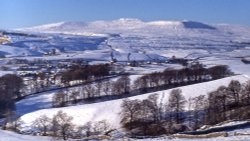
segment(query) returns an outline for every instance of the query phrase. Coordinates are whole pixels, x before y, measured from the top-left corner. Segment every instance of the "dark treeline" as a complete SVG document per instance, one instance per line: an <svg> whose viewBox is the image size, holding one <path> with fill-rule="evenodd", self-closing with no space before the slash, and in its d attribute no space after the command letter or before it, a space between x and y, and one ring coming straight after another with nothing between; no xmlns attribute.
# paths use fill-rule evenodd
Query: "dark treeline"
<svg viewBox="0 0 250 141"><path fill-rule="evenodd" d="M76 90L60 91L56 94L53 97L53 107L62 107L66 106L70 104L75 104L79 102L84 101L85 102L94 100L99 98L112 97L120 97L120 98L125 95L129 95L131 91L131 81L129 77L129 75L123 75L115 81L110 81L109 79L102 81L97 81L94 83L89 84L79 87L74 89Z"/></svg>
<svg viewBox="0 0 250 141"><path fill-rule="evenodd" d="M130 132L132 136L145 135L155 136L165 134L170 134L187 131L194 131L205 125L213 125L229 120L243 120L250 119L250 111L248 110L250 106L250 81L242 85L239 81L233 80L226 86L220 86L216 91L210 92L207 96L203 95L187 99L186 100L180 89L175 89L170 92L168 99L164 99L160 97L156 94L150 95L147 99L141 100L124 100L122 104L122 110L121 115L122 119L121 122L126 129Z"/></svg>
<svg viewBox="0 0 250 141"><path fill-rule="evenodd" d="M61 82L67 85L68 85L70 81L74 81L79 80L84 81L93 79L98 78L105 76L108 76L110 74L111 66L108 64L100 64L98 65L87 65L83 67L81 66L74 66L69 70L61 74Z"/></svg>
<svg viewBox="0 0 250 141"><path fill-rule="evenodd" d="M165 134L170 134L186 130L182 124L185 121L184 116L184 109L187 102L182 93L180 89L175 89L170 92L168 99L164 99L160 97L156 94L149 95L147 99L141 100L131 100L125 99L121 105L122 109L121 116L122 117L121 122L124 128L128 130L133 135L139 135L143 136L147 135L154 136Z"/></svg>
<svg viewBox="0 0 250 141"><path fill-rule="evenodd" d="M48 70L48 72L42 72L35 74L26 74L25 76L30 78L27 80L25 80L25 90L24 95L28 95L37 93L50 90L51 89L77 85L78 84L82 84L88 82L95 81L99 79L103 79L106 76L110 76L112 67L108 64L99 64L95 65L87 65L83 66L77 65L71 66L71 68L70 69L63 72L58 73L54 73Z"/></svg>
<svg viewBox="0 0 250 141"><path fill-rule="evenodd" d="M0 117L7 116L7 113L11 113L10 112L15 110L15 99L21 98L22 97L21 92L22 87L23 89L23 80L19 77L15 75L9 74L0 77Z"/></svg>
<svg viewBox="0 0 250 141"><path fill-rule="evenodd" d="M207 112L208 116L207 121L208 124L214 124L227 120L240 120L249 119L250 117L250 111L248 110L250 106L250 81L244 84L242 84L238 81L234 80L233 79L227 87L223 86L220 86L216 91L209 93L208 98L208 105Z"/></svg>
<svg viewBox="0 0 250 141"><path fill-rule="evenodd" d="M56 107L66 106L71 103L74 104L78 102L85 101L92 101L96 99L100 100L103 99L112 99L132 96L149 92L152 92L160 90L164 90L169 88L173 88L177 86L182 86L190 84L222 78L226 76L231 75L232 73L227 66L222 65L209 68L205 68L200 64L195 64L188 68L178 69L167 69L162 72L156 72L144 75L138 78L132 84L129 75L123 75L115 81L106 80L104 81L99 81L93 84L83 86L76 91L72 92L66 91L68 92L59 92L59 94L54 96L53 100L55 104L53 105Z"/></svg>
<svg viewBox="0 0 250 141"><path fill-rule="evenodd" d="M168 88L168 86L174 86L183 85L191 83L199 82L217 79L222 78L231 74L233 73L228 69L228 66L222 65L216 66L209 68L204 68L202 64L195 64L188 68L179 69L177 70L171 69L167 69L162 72L157 72L145 75L137 79L134 84L134 87L142 92L146 92L148 88L159 88L164 87Z"/></svg>
<svg viewBox="0 0 250 141"><path fill-rule="evenodd" d="M26 90L25 95L28 95L33 93L40 92L46 90L47 90L53 86L55 86L57 77L56 75L53 75L50 73L41 72L37 74L30 74L29 77L33 79L31 79L27 80L26 83Z"/></svg>

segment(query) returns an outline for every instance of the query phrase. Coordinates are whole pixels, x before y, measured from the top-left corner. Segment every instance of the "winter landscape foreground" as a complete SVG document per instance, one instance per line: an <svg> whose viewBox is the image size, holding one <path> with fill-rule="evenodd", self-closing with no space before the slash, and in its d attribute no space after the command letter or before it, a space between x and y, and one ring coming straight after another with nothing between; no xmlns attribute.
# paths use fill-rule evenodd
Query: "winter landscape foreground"
<svg viewBox="0 0 250 141"><path fill-rule="evenodd" d="M146 22L136 19L119 19L114 21L76 22L63 22L27 28L0 31L0 64L1 84L7 84L3 80L10 80L5 74L12 74L21 79L23 84L18 91L13 90L14 96L9 99L15 99L10 109L2 97L0 100L6 108L1 110L1 120L0 141L30 141L36 140L47 141L56 139L61 140L147 140L171 140L175 141L198 140L208 141L213 140L246 141L250 140L249 108L250 52L250 28L245 26L222 24L208 24L191 21L158 21ZM37 119L45 117L52 123L56 120L55 115L60 113L69 121L73 127L67 125L68 131L65 131L65 137L59 133L53 133L50 129L44 134L42 129L36 126ZM171 104L175 99L179 100L179 111L175 111L176 104ZM150 124L146 129L140 124ZM129 108L136 111L134 116ZM173 99L172 94L178 98ZM161 135L160 132L167 132ZM157 133L150 132L156 130ZM214 133L219 133L213 137Z"/></svg>

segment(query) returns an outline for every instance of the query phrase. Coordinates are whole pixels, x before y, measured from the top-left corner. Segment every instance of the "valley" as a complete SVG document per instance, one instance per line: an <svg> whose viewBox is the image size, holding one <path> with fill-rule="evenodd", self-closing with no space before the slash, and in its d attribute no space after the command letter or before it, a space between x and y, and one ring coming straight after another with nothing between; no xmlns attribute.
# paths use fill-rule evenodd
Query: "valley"
<svg viewBox="0 0 250 141"><path fill-rule="evenodd" d="M250 80L250 66L248 62L250 55L250 28L246 26L223 24L208 24L192 21L151 21L147 22L137 19L124 19L119 20L86 22L63 22L12 30L0 30L0 45L0 69L1 83L7 86L4 80L14 81L5 75L12 74L22 79L24 85L9 99L14 99L13 107L14 116L8 109L1 117L0 124L6 129L10 123L10 130L14 130L18 133L0 130L0 139L8 140L8 134L15 141L20 136L25 140L50 140L54 137L40 137L53 134L51 130L44 134L34 123L38 119L45 116L49 120L55 119L55 115L59 114L63 117L70 117L68 121L73 124L69 129L73 133L68 136L54 135L62 140L69 139L88 139L92 137L97 140L106 136L110 140L144 140L190 140L186 137L182 138L177 136L188 131L194 131L203 130L203 121L195 127L195 116L202 118L204 113L196 115L192 112L207 111L211 103L205 101L211 101L212 93L216 91L218 95L222 94L220 85L228 88L222 89L229 93L230 83L236 81L240 86L240 90L234 93L239 94L238 105L232 102L234 98L226 96L229 100L216 110L223 110L224 115L217 115L216 120L209 126L214 127L221 122L222 116L224 120L236 124L247 121L247 115L233 119L237 114L230 108L235 108L237 113L242 108L247 108L249 103L244 101L250 92L245 90ZM124 123L123 116L125 102L146 104L142 102L152 102L160 110L159 121L154 121L156 114L150 115L150 105L148 115L143 111L137 110L139 116ZM225 131L228 135L224 137L205 138L201 140L247 140L249 136L249 126L248 128ZM170 97L174 90L180 90L185 100L180 112L167 111ZM184 118L182 124L175 121L176 126L184 125L187 130L170 131L170 125L168 115L173 113L181 114ZM139 121L144 124L148 123L154 127L156 123L162 125L160 129L164 128L165 134L155 136L143 131L140 127ZM192 100L200 96L204 96L203 109L196 108ZM130 127L130 123L138 124L138 128ZM11 125L18 122L14 129ZM238 136L234 135L239 132L243 133Z"/></svg>

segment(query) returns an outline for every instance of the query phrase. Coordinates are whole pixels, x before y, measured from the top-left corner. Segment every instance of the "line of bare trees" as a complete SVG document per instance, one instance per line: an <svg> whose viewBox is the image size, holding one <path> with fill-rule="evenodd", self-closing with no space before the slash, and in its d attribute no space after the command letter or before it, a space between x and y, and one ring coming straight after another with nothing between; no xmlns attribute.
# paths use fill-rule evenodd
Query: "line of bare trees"
<svg viewBox="0 0 250 141"><path fill-rule="evenodd" d="M101 81L97 81L96 83L83 86L75 91L60 92L54 96L53 101L55 107L61 107L66 106L69 104L75 104L80 101L93 100L99 98L99 99L103 98L120 97L118 96L125 97L131 95L136 95L144 93L167 89L194 83L216 79L224 77L232 74L227 66L222 65L209 68L205 68L200 64L195 64L189 68L185 68L176 70L172 69L167 69L162 72L156 72L145 75L138 78L132 84L129 75L123 75L118 79L114 81L109 80Z"/></svg>
<svg viewBox="0 0 250 141"><path fill-rule="evenodd" d="M72 81L83 81L92 80L98 78L99 78L110 75L111 67L109 64L99 64L97 65L87 65L83 67L79 66L74 66L69 70L61 74L61 82L65 85L70 85L68 84Z"/></svg>
<svg viewBox="0 0 250 141"><path fill-rule="evenodd" d="M93 81L110 75L112 67L108 64L98 64L96 65L90 65L82 66L76 65L72 66L69 70L67 70L64 72L60 73L56 73L56 74L49 71L47 72L41 72L37 74L29 74L29 79L25 81L25 90L24 94L28 94L35 93L51 89L51 88L65 86L69 86L73 84L77 84L85 82Z"/></svg>
<svg viewBox="0 0 250 141"><path fill-rule="evenodd" d="M25 81L25 88L24 95L30 94L33 93L39 92L50 89L52 87L56 85L57 85L57 79L59 79L57 75L50 73L41 72L37 74L30 74L30 78L29 79Z"/></svg>
<svg viewBox="0 0 250 141"><path fill-rule="evenodd" d="M151 88L158 88L162 89L175 86L188 84L190 83L194 83L211 80L222 78L226 76L231 75L232 73L228 68L228 66L224 65L213 66L213 67L208 68L204 68L202 64L197 63L188 68L178 69L179 70L171 69L166 69L162 72L157 72L145 75L135 80L134 85L135 88L140 90L140 92L144 92Z"/></svg>
<svg viewBox="0 0 250 141"><path fill-rule="evenodd" d="M182 130L173 126L182 124L184 121L183 116L184 116L183 112L187 101L182 94L182 91L179 89L173 89L170 93L167 100L157 94L149 95L147 99L141 100L136 99L132 100L127 99L123 100L121 107L122 107L121 118L122 116L121 122L125 128L129 130L132 134L137 135L155 135L153 136L169 133L173 133L177 130Z"/></svg>
<svg viewBox="0 0 250 141"><path fill-rule="evenodd" d="M157 72L145 75L139 78L135 81L134 85L126 86L126 88L112 90L112 91L114 95L129 94L132 89L135 93L144 93L148 91L165 89L167 88L171 88L176 86L185 85L192 83L196 83L198 82L221 78L226 76L232 74L226 65L222 65L216 66L209 68L204 68L202 64L197 63L183 69L167 69L163 72ZM46 90L57 87L65 86L69 86L73 84L77 84L87 82L94 81L111 75L113 68L108 64L100 64L96 65L77 66L77 65L71 67L71 69L66 71L62 73L54 74L50 72L44 73L32 74L31 79L26 81L23 93L24 95L34 93L40 92ZM124 84L118 82L116 83L110 83L110 87L114 88L118 87L119 88L123 86ZM99 94L92 94L93 96L84 96L88 98L91 97L96 97L96 95L104 96L99 92ZM99 86L103 85L100 81ZM109 93L105 95L110 95Z"/></svg>
<svg viewBox="0 0 250 141"><path fill-rule="evenodd" d="M103 135L109 131L111 130L111 128L109 124L108 124L106 120L103 120L98 122L92 123L93 122L88 122L82 126L73 124L73 117L62 111L59 111L51 118L45 115L42 115L35 120L34 121L32 125L34 129L34 133L37 134L44 136L51 136L55 138L66 140L70 139L68 138L75 139L80 139L95 135Z"/></svg>
<svg viewBox="0 0 250 141"><path fill-rule="evenodd" d="M62 107L66 106L70 104L75 104L82 101L82 100L86 100L90 101L93 99L108 96L115 96L126 95L130 94L131 88L131 81L129 77L129 75L122 75L121 77L114 81L106 80L102 81L98 81L92 84L85 85L74 90L62 91L56 92L58 93L53 96L52 104L53 102L53 107Z"/></svg>
<svg viewBox="0 0 250 141"><path fill-rule="evenodd" d="M131 132L132 135L154 135L171 134L179 132L195 130L205 125L212 125L228 120L241 120L250 119L250 113L249 109L250 105L250 81L246 83L242 84L238 81L232 80L228 86L221 86L216 90L208 94L207 96L203 95L187 99L183 95L181 89L173 89L169 94L168 99L164 99L164 94L160 98L157 93L150 95L147 99L141 100L136 99L134 100L130 100L128 99L124 100L121 106L122 107L121 118L122 116L121 122L126 129Z"/></svg>
<svg viewBox="0 0 250 141"><path fill-rule="evenodd" d="M233 79L227 87L223 86L219 87L216 91L209 93L208 98L208 107L207 111L208 113L208 117L207 122L210 124L215 124L226 120L230 120L249 119L250 117L250 111L248 110L250 105L250 81L244 84L242 84L238 81L234 80Z"/></svg>
<svg viewBox="0 0 250 141"><path fill-rule="evenodd" d="M188 100L193 110L191 110L192 116L190 117L193 121L193 129L196 129L206 124L207 125L213 125L224 121L231 120L241 120L250 119L250 111L248 110L250 106L250 81L247 82L242 84L238 81L236 80L232 80L229 84L228 86L219 86L216 90L211 92L206 96L202 95Z"/></svg>

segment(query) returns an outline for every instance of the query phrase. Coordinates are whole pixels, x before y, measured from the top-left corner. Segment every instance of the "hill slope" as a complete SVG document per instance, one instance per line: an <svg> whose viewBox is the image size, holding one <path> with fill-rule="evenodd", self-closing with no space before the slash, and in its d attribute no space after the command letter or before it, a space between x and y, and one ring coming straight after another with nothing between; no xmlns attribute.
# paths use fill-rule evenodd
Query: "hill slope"
<svg viewBox="0 0 250 141"><path fill-rule="evenodd" d="M81 58L100 60L110 60L110 54L114 53L114 58L116 58L120 61L128 61L127 57L129 53L134 56L132 60L165 60L173 55L179 57L192 56L192 54L197 54L196 57L211 56L217 53L225 55L234 51L239 50L244 52L249 50L250 42L250 28L248 27L232 25L213 25L192 21L154 21L146 22L136 19L117 19L119 20L107 21L81 22L63 22L27 28L20 29L17 31L12 31L4 32L4 34L10 37L11 43L5 44L10 48L15 48L14 50L19 47L21 52L25 52L21 54L14 52L10 52L11 49L6 50L6 47L0 47L1 53L8 57L15 56L42 56L42 54L50 52L52 49L56 49L58 53L65 57L67 53L70 53ZM138 55L140 59L136 59Z"/></svg>
<svg viewBox="0 0 250 141"><path fill-rule="evenodd" d="M42 106L48 108L51 104L53 94L44 94L44 95L32 97L32 96L17 103L17 113L24 114L21 118L25 122L24 127L24 131L26 126L29 127L34 120L40 116L44 114L50 117L56 114L59 110L63 110L65 112L69 115L74 117L73 122L77 125L83 125L89 121L94 122L105 120L112 125L113 128L121 128L120 121L120 116L122 99L108 101L91 104L87 104L67 107L61 108L56 108L39 110ZM239 76L235 76L221 79L213 81L181 87L183 93L186 99L197 96L202 95L207 95L207 93L212 91L216 89L220 86L223 85L227 86L231 80L238 80L241 82L246 82L249 78L240 74ZM171 90L168 90L151 93L131 97L128 99L146 99L150 95L155 93L159 94L159 102L161 98L164 101L166 101ZM37 103L43 104L40 107ZM31 108L29 107L37 107L37 109ZM22 109L31 109L26 111ZM186 109L188 106L186 104Z"/></svg>

